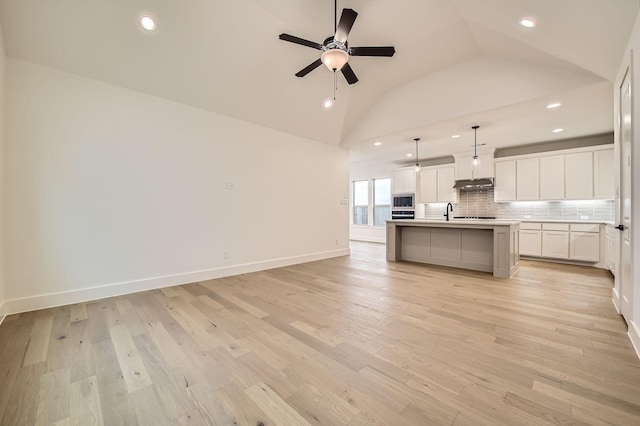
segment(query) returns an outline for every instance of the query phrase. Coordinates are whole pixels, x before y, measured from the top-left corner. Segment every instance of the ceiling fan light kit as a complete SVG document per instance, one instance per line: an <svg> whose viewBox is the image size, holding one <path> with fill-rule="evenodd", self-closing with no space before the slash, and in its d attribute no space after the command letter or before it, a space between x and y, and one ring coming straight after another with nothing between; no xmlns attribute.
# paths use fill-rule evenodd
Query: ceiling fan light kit
<svg viewBox="0 0 640 426"><path fill-rule="evenodd" d="M325 50L322 54L321 59L322 63L330 70L335 71L341 70L348 61L349 56L347 52L337 48Z"/></svg>

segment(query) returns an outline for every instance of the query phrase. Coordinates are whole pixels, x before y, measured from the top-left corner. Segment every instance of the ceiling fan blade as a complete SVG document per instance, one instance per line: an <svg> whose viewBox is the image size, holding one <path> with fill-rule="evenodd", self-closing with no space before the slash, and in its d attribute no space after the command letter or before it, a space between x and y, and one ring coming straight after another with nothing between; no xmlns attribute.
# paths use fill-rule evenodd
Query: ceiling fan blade
<svg viewBox="0 0 640 426"><path fill-rule="evenodd" d="M321 65L322 63L321 59L318 59L312 63L295 74L298 77L303 77L307 75L307 74Z"/></svg>
<svg viewBox="0 0 640 426"><path fill-rule="evenodd" d="M349 33L353 25L358 14L354 10L344 8L342 14L335 33L334 40L344 43L346 42Z"/></svg>
<svg viewBox="0 0 640 426"><path fill-rule="evenodd" d="M345 78L350 85L355 83L358 82L358 79L349 64L350 63L346 63L342 68L341 70Z"/></svg>
<svg viewBox="0 0 640 426"><path fill-rule="evenodd" d="M354 47L350 48L350 54L353 56L369 56L388 57L392 57L395 52L395 48L392 46L369 46L367 47Z"/></svg>
<svg viewBox="0 0 640 426"><path fill-rule="evenodd" d="M304 39L284 33L283 33L279 35L279 39L293 43L313 48L319 50L323 49L321 44Z"/></svg>

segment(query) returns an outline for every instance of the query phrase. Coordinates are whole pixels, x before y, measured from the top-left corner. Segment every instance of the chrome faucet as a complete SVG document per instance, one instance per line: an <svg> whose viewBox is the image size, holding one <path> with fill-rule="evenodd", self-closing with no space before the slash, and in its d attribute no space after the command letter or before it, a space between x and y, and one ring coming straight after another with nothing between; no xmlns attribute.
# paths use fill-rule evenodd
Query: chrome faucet
<svg viewBox="0 0 640 426"><path fill-rule="evenodd" d="M444 214L446 221L449 221L449 209L450 207L450 211L453 212L453 207L452 203L449 202L447 205L446 210Z"/></svg>

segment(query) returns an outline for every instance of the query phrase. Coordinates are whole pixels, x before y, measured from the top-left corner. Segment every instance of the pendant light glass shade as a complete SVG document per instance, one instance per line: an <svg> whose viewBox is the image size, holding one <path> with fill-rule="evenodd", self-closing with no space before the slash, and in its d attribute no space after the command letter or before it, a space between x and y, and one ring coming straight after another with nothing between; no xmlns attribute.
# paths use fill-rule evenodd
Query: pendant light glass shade
<svg viewBox="0 0 640 426"><path fill-rule="evenodd" d="M474 154L472 160L472 179L473 179L477 178L477 174L480 166L480 161L477 154L477 129L480 127L476 125L477 126L471 126L474 131Z"/></svg>

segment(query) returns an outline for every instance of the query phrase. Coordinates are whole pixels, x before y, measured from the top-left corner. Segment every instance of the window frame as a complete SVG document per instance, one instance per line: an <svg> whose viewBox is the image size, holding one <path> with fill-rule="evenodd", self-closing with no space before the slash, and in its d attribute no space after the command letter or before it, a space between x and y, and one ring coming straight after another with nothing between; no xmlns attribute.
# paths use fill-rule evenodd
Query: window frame
<svg viewBox="0 0 640 426"><path fill-rule="evenodd" d="M362 179L358 180L352 180L352 195L351 222L351 226L359 226L368 227L370 219L371 193L371 188L370 179ZM367 204L356 204L356 184L361 182L366 182L367 188L366 195L367 193ZM366 207L365 223L356 223L356 208L362 208Z"/></svg>

